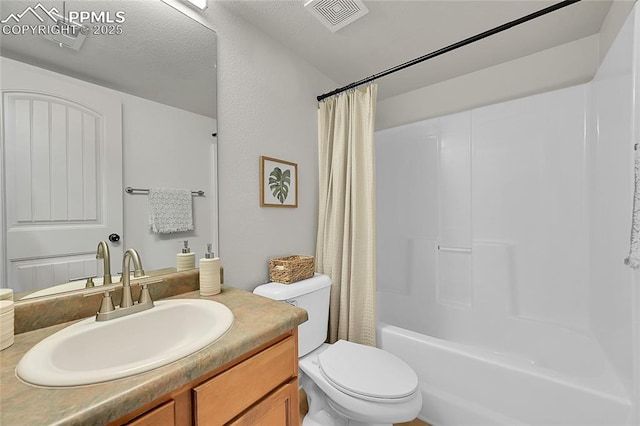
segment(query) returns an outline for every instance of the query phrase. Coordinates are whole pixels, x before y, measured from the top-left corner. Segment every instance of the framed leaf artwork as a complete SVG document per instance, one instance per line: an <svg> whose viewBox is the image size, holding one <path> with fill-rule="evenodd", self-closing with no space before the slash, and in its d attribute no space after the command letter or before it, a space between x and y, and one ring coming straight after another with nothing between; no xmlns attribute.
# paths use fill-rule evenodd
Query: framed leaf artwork
<svg viewBox="0 0 640 426"><path fill-rule="evenodd" d="M273 207L298 208L298 182L297 163L295 163L264 156L260 156L260 175L261 179L260 192L260 203L261 207Z"/></svg>

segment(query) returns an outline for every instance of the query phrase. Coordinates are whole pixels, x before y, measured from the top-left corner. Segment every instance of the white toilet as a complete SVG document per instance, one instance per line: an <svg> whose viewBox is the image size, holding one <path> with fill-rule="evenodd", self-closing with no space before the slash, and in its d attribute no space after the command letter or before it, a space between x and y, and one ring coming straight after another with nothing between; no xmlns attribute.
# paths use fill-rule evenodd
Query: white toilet
<svg viewBox="0 0 640 426"><path fill-rule="evenodd" d="M423 405L416 374L406 363L395 356L380 349L341 340L333 344L326 344L331 279L327 275L316 274L312 278L291 284L269 283L257 287L253 293L277 300L281 300L304 309L308 312L309 319L299 327L299 356L300 380L309 400L309 413L304 417L303 426L381 426L414 420Z"/></svg>

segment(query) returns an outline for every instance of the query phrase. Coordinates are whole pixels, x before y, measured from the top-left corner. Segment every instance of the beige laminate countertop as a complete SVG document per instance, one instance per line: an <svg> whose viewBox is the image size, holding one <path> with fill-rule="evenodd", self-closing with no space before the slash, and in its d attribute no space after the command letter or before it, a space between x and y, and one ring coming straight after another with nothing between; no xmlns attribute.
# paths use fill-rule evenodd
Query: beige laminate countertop
<svg viewBox="0 0 640 426"><path fill-rule="evenodd" d="M15 344L0 352L0 426L93 425L104 424L115 420L225 364L296 327L307 319L307 313L302 309L225 286L221 294L210 297L202 297L195 291L175 296L170 299L189 298L198 298L214 300L224 304L233 311L235 319L230 330L216 342L197 352L173 363L142 374L100 384L68 388L41 388L25 384L16 377L15 370L17 363L26 352L39 341L71 324L71 322L32 331L15 336Z"/></svg>

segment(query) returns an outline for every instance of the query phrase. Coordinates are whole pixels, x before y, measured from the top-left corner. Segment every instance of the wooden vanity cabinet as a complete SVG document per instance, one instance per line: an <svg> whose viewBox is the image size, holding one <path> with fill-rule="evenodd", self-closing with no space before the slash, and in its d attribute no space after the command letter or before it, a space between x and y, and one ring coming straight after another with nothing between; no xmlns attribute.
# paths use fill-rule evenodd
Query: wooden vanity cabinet
<svg viewBox="0 0 640 426"><path fill-rule="evenodd" d="M277 425L298 426L300 423L299 417L298 390L297 380L280 387L239 417L229 424L233 426L272 426Z"/></svg>
<svg viewBox="0 0 640 426"><path fill-rule="evenodd" d="M297 335L296 329L223 366L201 377L182 389L173 392L140 410L125 417L111 425L152 426L216 426L223 425L246 426L299 426Z"/></svg>
<svg viewBox="0 0 640 426"><path fill-rule="evenodd" d="M133 421L127 424L131 426L165 426L175 425L175 401L171 400L155 408L148 411L144 414L140 416Z"/></svg>

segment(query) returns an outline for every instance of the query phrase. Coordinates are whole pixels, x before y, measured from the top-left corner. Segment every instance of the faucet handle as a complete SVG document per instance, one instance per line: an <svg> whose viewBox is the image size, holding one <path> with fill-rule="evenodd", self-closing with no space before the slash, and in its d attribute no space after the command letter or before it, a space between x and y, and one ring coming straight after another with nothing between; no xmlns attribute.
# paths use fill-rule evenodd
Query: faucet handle
<svg viewBox="0 0 640 426"><path fill-rule="evenodd" d="M153 301L150 294L148 287L148 283L143 283L145 284L141 284L141 289L138 304L153 304Z"/></svg>
<svg viewBox="0 0 640 426"><path fill-rule="evenodd" d="M95 287L88 291L84 291L83 297L88 297L100 293L104 293L99 310L97 313L96 318L99 318L100 314L105 314L109 312L115 311L115 307L110 293L115 290L115 287L109 288L104 288L104 286L98 286L100 287Z"/></svg>
<svg viewBox="0 0 640 426"><path fill-rule="evenodd" d="M88 276L83 276L69 279L70 282L77 281L87 280L88 281L90 279L97 278L97 275L92 275Z"/></svg>
<svg viewBox="0 0 640 426"><path fill-rule="evenodd" d="M104 292L104 294L98 314L102 314L114 311L115 309L111 295L109 290L108 290Z"/></svg>
<svg viewBox="0 0 640 426"><path fill-rule="evenodd" d="M155 284L160 283L164 281L164 278L158 277L160 278L152 278L148 279L144 278L137 280L132 281L131 283L132 285L136 285L145 286L151 284Z"/></svg>
<svg viewBox="0 0 640 426"><path fill-rule="evenodd" d="M116 290L118 286L114 285L100 285L90 288L85 288L83 291L83 297L87 297L92 296L96 294L103 293L107 293L107 294Z"/></svg>
<svg viewBox="0 0 640 426"><path fill-rule="evenodd" d="M140 283L139 284L141 288L138 303L139 304L149 303L149 304L153 305L153 301L150 294L148 287L149 284L154 284L159 283L165 280L162 278L155 278L157 279L146 280Z"/></svg>

